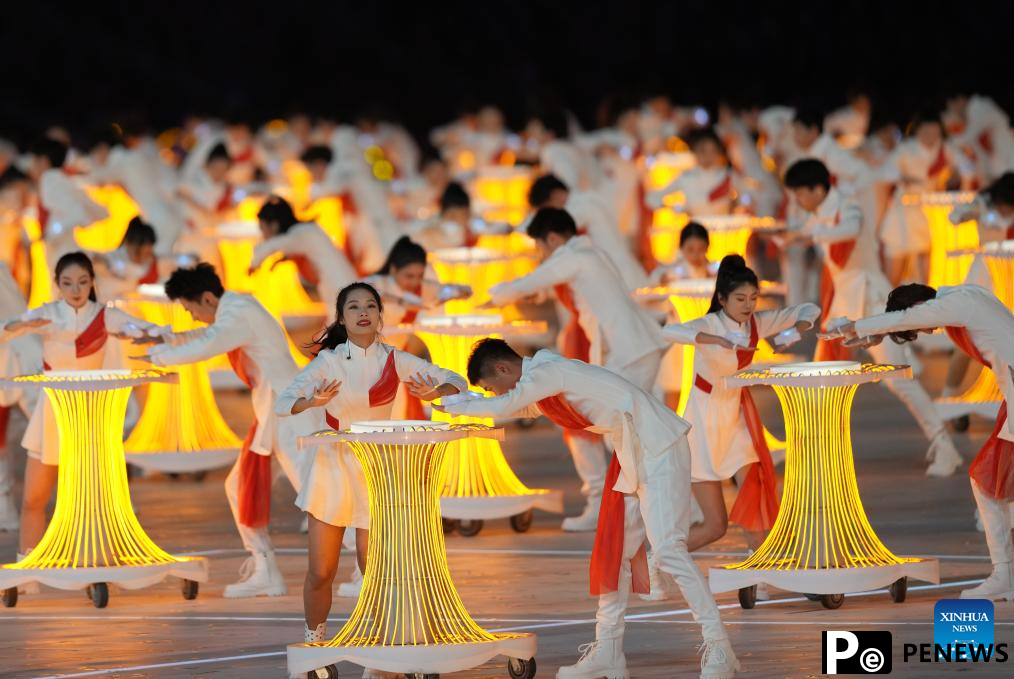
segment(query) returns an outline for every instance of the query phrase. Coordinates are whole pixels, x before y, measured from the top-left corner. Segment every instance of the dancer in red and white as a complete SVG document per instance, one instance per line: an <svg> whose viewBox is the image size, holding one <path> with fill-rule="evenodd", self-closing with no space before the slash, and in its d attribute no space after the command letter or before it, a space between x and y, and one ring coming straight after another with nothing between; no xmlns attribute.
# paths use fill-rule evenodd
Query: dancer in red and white
<svg viewBox="0 0 1014 679"><path fill-rule="evenodd" d="M278 396L273 407L279 418L323 409L328 426L338 430L354 422L390 419L399 386L404 382L414 396L427 401L467 390L463 377L384 343L378 338L384 326L381 294L365 282L356 282L342 289L337 298L336 322L329 326L316 341L321 348L317 355ZM296 504L309 515L309 564L304 589L305 641L325 641L326 619L331 607L332 592L344 531L349 527L355 528L359 569L365 570L369 523L368 494L362 470L350 449L336 450L322 446L307 463L306 473Z"/></svg>
<svg viewBox="0 0 1014 679"><path fill-rule="evenodd" d="M685 416L692 426L688 438L693 461L693 491L703 513L703 522L691 527L687 546L692 552L725 536L729 520L745 527L749 548L756 549L774 524L778 509L777 481L762 422L748 389L724 386L723 379L751 365L759 339L774 336L776 345L787 346L800 339L800 333L813 328L821 313L816 305L807 303L778 310L756 311L760 281L740 255L728 255L721 261L709 312L701 318L665 327L662 336L673 342L694 345L694 388L688 401ZM727 515L722 492L722 482L735 477L739 491L731 512Z"/></svg>
<svg viewBox="0 0 1014 679"><path fill-rule="evenodd" d="M290 204L283 198L273 195L268 197L258 212L258 221L264 240L255 246L250 266L250 270L255 270L270 256L281 252L285 259L295 263L302 278L316 287L319 298L327 308L327 323L333 323L334 301L339 290L356 279L356 273L344 253L336 247L328 235L314 222L299 222Z"/></svg>
<svg viewBox="0 0 1014 679"><path fill-rule="evenodd" d="M55 280L60 299L28 311L4 324L0 341L6 341L28 333L38 334L42 339L42 367L46 370L93 370L118 366L108 337L137 338L160 334L164 329L97 302L95 291L95 273L91 260L82 252L70 252L58 259L55 269ZM59 451L57 424L49 400L40 394L33 410L22 443L28 453L19 540L19 553L26 554L41 540L46 524L46 507L56 486Z"/></svg>
<svg viewBox="0 0 1014 679"><path fill-rule="evenodd" d="M880 342L888 334L895 343L913 341L920 332L929 332L942 327L959 348L993 372L1004 398L992 433L971 464L969 470L974 498L981 518L993 567L991 575L981 585L961 592L961 598L1014 600L1014 545L1011 538L1011 519L1008 507L1014 496L1014 423L1008 415L1008 405L1014 397L1014 315L990 292L977 286L968 285L940 287L939 291L925 285L911 284L894 289L887 300L885 313L860 319L843 327L843 333L854 338L869 337L871 342Z"/></svg>
<svg viewBox="0 0 1014 679"><path fill-rule="evenodd" d="M730 166L724 149L719 138L710 129L693 133L689 142L696 161L695 166L682 173L667 186L648 195L647 203L654 208L662 207L664 196L676 192L682 192L686 202L678 207L694 218L731 214L736 198L743 188L741 179Z"/></svg>
<svg viewBox="0 0 1014 679"><path fill-rule="evenodd" d="M827 168L817 159L805 159L791 166L785 176L785 184L806 216L806 222L789 232L794 237L814 243L820 251L826 270L823 284L821 325L825 329L843 319L863 317L882 307L891 289L880 267L874 230L859 207L846 199L832 186ZM950 476L963 462L930 398L916 378L884 380L883 384L907 407L930 442L926 457L931 463L926 472L929 476ZM913 362L902 347L892 344L869 347L869 353L878 363L909 364ZM818 341L815 360L849 359L852 353L837 341Z"/></svg>
<svg viewBox="0 0 1014 679"><path fill-rule="evenodd" d="M134 217L130 222L119 248L107 253L93 253L92 257L99 266L97 270L98 278L97 292L101 301L109 301L121 298L137 290L138 286L144 284L154 284L161 280L163 271L172 266L170 261L162 262L155 254L157 236L154 228L139 217Z"/></svg>
<svg viewBox="0 0 1014 679"><path fill-rule="evenodd" d="M184 174L178 187L178 196L183 202L187 216L187 221L191 228L201 229L215 227L224 220L235 206L234 201L235 186L228 180L228 174L233 165L233 161L224 144L219 143L209 149L203 163L190 174ZM188 234L182 234L184 244Z"/></svg>
<svg viewBox="0 0 1014 679"><path fill-rule="evenodd" d="M274 317L251 295L225 291L211 264L199 263L195 268L176 269L165 284L166 295L183 306L195 320L208 326L168 336L163 343L154 345L144 358L156 365L167 366L201 362L221 354L227 355L236 374L250 389L255 421L243 444L241 453L225 481L225 490L244 548L251 554L241 569L241 580L225 587L224 596L228 598L284 595L287 590L268 532L271 487L273 482L272 459L276 459L296 492L300 491L303 454L297 450L296 435L323 429L323 418L314 411L280 423L272 408L277 395L298 375L298 369L290 353L285 332Z"/></svg>
<svg viewBox="0 0 1014 679"><path fill-rule="evenodd" d="M1011 129L1009 117L994 100L984 95L963 92L953 94L947 98L945 116L954 122L953 141L967 153L980 161L983 183L991 182L1006 172L1014 171L1014 133Z"/></svg>
<svg viewBox="0 0 1014 679"><path fill-rule="evenodd" d="M543 350L524 360L501 339L485 339L476 344L468 363L469 380L497 397L469 399L440 408L452 414L496 418L522 413L531 416L543 414L561 427L602 433L613 451L590 564L591 594L599 596L595 641L580 648L584 653L576 664L560 668L557 679L629 678L623 651L624 617L631 591L647 592L648 576L645 541L652 547L657 565L676 580L703 633L701 678L728 679L740 668L705 580L687 551L690 514L691 457L687 442L688 423L636 385L613 372Z"/></svg>
<svg viewBox="0 0 1014 679"><path fill-rule="evenodd" d="M558 342L565 357L584 360L616 372L641 388L650 390L667 346L662 338L659 325L629 297L620 275L604 252L595 246L588 236L578 235L576 221L564 210L547 207L539 210L528 225L528 233L535 241L545 257L538 267L526 276L493 286L489 291L492 305L503 306L525 297L552 292L571 315L568 324L561 332ZM580 516L567 518L563 523L564 530L585 531L594 529L606 471L605 451L601 441L578 430L565 436L587 498L585 509Z"/></svg>

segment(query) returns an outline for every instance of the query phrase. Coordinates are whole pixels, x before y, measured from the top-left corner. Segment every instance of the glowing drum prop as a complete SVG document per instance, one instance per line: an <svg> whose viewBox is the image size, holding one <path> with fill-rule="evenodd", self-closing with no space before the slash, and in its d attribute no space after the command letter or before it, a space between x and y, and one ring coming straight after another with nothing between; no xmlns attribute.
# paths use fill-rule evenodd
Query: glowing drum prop
<svg viewBox="0 0 1014 679"><path fill-rule="evenodd" d="M743 562L710 568L710 587L715 593L739 589L740 603L745 609L754 607L757 584L763 583L782 589L816 594L826 608L839 608L846 592L866 591L888 585L894 602L905 600L908 577L939 583L939 563L934 559L897 557L881 543L868 521L860 496L855 473L850 430L852 401L859 385L883 379L909 377L912 371L906 366L862 364L846 361L831 361L782 365L760 370L747 369L725 379L728 386L772 385L782 406L787 431L787 453L782 501L775 524L761 547Z"/></svg>
<svg viewBox="0 0 1014 679"><path fill-rule="evenodd" d="M99 371L57 371L0 381L0 386L24 387L29 384L43 388L52 405L59 433L59 462L57 496L53 517L38 545L20 562L0 566L0 582L5 606L16 606L18 585L34 582L65 590L88 588L94 606L104 608L108 601L108 582L130 590L150 586L172 575L181 578L184 599L196 599L199 583L208 581L207 560L201 557L176 557L165 552L148 537L138 522L130 500L122 441L126 405L132 387L140 384L175 381L177 376L157 370L103 370Z"/></svg>
<svg viewBox="0 0 1014 679"><path fill-rule="evenodd" d="M971 203L975 198L975 192L927 192L902 196L902 205L907 206L919 206L929 226L931 238L929 271L927 284L938 289L941 285L958 285L964 282L973 258L969 255L951 256L951 251L975 248L979 245L977 221L969 220L957 225L952 224L949 219L952 209L956 206Z"/></svg>
<svg viewBox="0 0 1014 679"><path fill-rule="evenodd" d="M442 283L448 284L469 285L473 291L471 298L448 301L445 308L447 314L461 314L474 312L477 306L489 300L488 290L494 285L517 278L525 275L535 268L537 262L533 256L526 254L502 254L492 250L462 247L435 250L430 253L429 259Z"/></svg>
<svg viewBox="0 0 1014 679"><path fill-rule="evenodd" d="M700 223L708 229L710 242L707 255L712 261L719 261L728 254L738 254L746 257L748 240L755 233L774 234L784 230L785 223L773 218L738 215L731 215L688 217L678 218L674 216L663 223L654 224L650 235L652 251L657 260L664 263L676 261L679 249L679 236L682 229L691 219Z"/></svg>
<svg viewBox="0 0 1014 679"><path fill-rule="evenodd" d="M462 535L473 536L481 530L485 519L510 517L513 530L524 533L531 525L533 507L558 514L563 512L562 491L529 488L519 480L504 457L499 441L487 438L468 438L448 444L441 509L449 530L457 528ZM434 363L462 375L467 374L467 359L476 340L491 336L501 338L521 337L545 333L545 323L522 321L505 323L497 316L425 317L410 328L427 345ZM434 411L434 420L456 424L477 424L491 427L493 419L451 415Z"/></svg>
<svg viewBox="0 0 1014 679"><path fill-rule="evenodd" d="M171 371L178 375L178 382L153 382L148 388L143 410L138 421L124 445L127 461L141 468L174 473L204 471L230 465L238 455L242 442L226 423L217 406L208 373L208 361L172 367ZM160 285L141 285L138 296L117 302L131 313L161 326L169 326L176 333L195 329L197 325L182 305L169 301Z"/></svg>
<svg viewBox="0 0 1014 679"><path fill-rule="evenodd" d="M476 210L486 222L505 222L515 226L522 222L528 210L527 195L533 179L531 167L511 166L484 167L474 181L471 194L475 196Z"/></svg>
<svg viewBox="0 0 1014 679"><path fill-rule="evenodd" d="M347 661L384 671L431 676L473 668L500 654L508 656L510 677L530 679L535 673L536 636L532 634L489 633L480 627L470 616L457 593L448 568L440 514L441 467L449 444L470 440L496 440L502 438L502 430L474 425L456 426L425 421L390 421L353 424L346 432L325 431L301 439L301 446L349 446L362 466L369 491L370 539L361 594L349 619L331 641L288 645L288 669L291 676L324 668L328 677L338 677L334 663Z"/></svg>

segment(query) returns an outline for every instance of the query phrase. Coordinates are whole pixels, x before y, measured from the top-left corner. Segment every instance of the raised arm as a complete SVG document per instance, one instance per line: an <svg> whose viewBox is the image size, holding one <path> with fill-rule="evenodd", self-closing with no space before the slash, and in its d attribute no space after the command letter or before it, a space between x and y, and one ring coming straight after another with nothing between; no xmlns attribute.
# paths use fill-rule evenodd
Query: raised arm
<svg viewBox="0 0 1014 679"><path fill-rule="evenodd" d="M293 380L278 396L274 404L274 413L280 416L288 416L303 411L298 408L294 411L297 402L304 402L312 398L317 388L326 385L335 380L341 380L343 376L336 374L331 362L324 355L319 355L303 368Z"/></svg>
<svg viewBox="0 0 1014 679"><path fill-rule="evenodd" d="M467 382L463 377L452 371L445 369L407 352L395 350L395 366L400 380L404 382L418 375L433 381L441 393L438 395L446 395L465 392L468 388Z"/></svg>
<svg viewBox="0 0 1014 679"><path fill-rule="evenodd" d="M755 315L758 327L758 335L764 338L794 327L801 331L810 329L820 317L821 309L817 305L810 303L805 303L774 310L759 311Z"/></svg>
<svg viewBox="0 0 1014 679"><path fill-rule="evenodd" d="M856 204L846 203L841 210L838 224L826 224L822 223L816 224L809 230L808 234L815 243L828 244L850 240L858 237L861 233L863 216L861 210Z"/></svg>
<svg viewBox="0 0 1014 679"><path fill-rule="evenodd" d="M489 398L468 400L452 405L444 406L445 410L451 414L493 418L514 416L520 412L532 412L528 409L540 400L557 394L565 390L563 375L551 366L543 365L526 371L512 390L500 396Z"/></svg>
<svg viewBox="0 0 1014 679"><path fill-rule="evenodd" d="M672 343L687 344L697 344L698 336L702 333L708 334L709 326L706 317L702 317L685 323L676 323L665 325L662 329L662 335L665 340Z"/></svg>
<svg viewBox="0 0 1014 679"><path fill-rule="evenodd" d="M530 273L520 278L493 286L489 291L491 300L495 305L503 306L524 297L548 290L557 284L566 283L572 280L577 274L576 265L572 257L555 257L551 256L542 262Z"/></svg>
<svg viewBox="0 0 1014 679"><path fill-rule="evenodd" d="M159 345L153 348L150 355L153 364L163 366L200 362L235 349L249 342L251 338L250 324L237 313L226 313L216 318L213 324L199 331L192 331L175 335L167 344Z"/></svg>
<svg viewBox="0 0 1014 679"><path fill-rule="evenodd" d="M289 233L278 234L262 241L255 246L253 252L253 256L250 265L250 269L255 269L261 266L265 260L274 254L280 252L287 256L291 254L298 254L295 249L297 241L297 235Z"/></svg>
<svg viewBox="0 0 1014 679"><path fill-rule="evenodd" d="M970 304L967 295L952 294L917 304L905 310L890 312L868 317L855 322L855 333L860 336L879 335L894 331L936 328L950 325L965 326L969 315L975 311L974 306Z"/></svg>

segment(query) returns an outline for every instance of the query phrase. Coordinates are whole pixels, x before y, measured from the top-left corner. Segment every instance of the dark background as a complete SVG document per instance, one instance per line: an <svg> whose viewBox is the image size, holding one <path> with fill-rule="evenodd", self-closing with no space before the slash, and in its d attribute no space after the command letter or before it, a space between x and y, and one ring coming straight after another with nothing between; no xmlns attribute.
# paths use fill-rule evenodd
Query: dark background
<svg viewBox="0 0 1014 679"><path fill-rule="evenodd" d="M1014 102L1014 2L813 1L809 2L688 1L538 2L360 2L168 0L56 3L10 0L0 9L0 59L3 69L0 97L0 135L24 142L51 123L65 124L78 136L109 121L168 127L188 113L207 113L256 123L297 110L346 120L364 109L404 122L416 135L450 119L464 106L492 102L504 108L511 124L520 125L529 110L567 105L586 126L594 124L602 101L625 102L653 92L668 93L676 103L714 105L722 98L831 107L843 103L847 89L858 87L872 92L878 113L901 119L937 101L953 87L989 94L1010 112Z"/></svg>

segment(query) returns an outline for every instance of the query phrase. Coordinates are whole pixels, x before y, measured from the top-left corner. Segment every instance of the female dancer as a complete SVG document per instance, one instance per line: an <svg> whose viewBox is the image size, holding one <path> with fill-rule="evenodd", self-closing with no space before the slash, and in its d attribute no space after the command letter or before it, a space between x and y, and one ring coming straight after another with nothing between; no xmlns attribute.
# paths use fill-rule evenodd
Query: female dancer
<svg viewBox="0 0 1014 679"><path fill-rule="evenodd" d="M467 382L457 374L437 367L409 353L401 351L381 342L384 306L380 293L367 283L357 282L342 289L337 298L336 321L317 338L321 350L276 400L275 411L280 416L297 414L314 407L325 407L327 423L336 429L357 421L389 419L398 385L404 382L413 396L426 401L467 390ZM367 491L361 468L351 451L344 449L338 453L322 447L307 463L302 486L296 504L309 514L309 564L304 588L305 638L307 642L324 640L326 620L332 601L331 587L337 570L342 539L347 526L356 528L359 567L364 570L369 524Z"/></svg>

